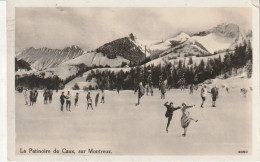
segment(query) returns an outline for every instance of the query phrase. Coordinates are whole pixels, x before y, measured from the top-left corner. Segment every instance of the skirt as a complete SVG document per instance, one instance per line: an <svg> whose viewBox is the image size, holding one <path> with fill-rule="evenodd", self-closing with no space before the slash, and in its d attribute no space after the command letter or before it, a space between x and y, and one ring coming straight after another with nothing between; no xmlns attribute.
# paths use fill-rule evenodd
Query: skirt
<svg viewBox="0 0 260 162"><path fill-rule="evenodd" d="M183 115L181 118L181 122L182 128L187 128L189 125L191 121L190 117L186 115Z"/></svg>

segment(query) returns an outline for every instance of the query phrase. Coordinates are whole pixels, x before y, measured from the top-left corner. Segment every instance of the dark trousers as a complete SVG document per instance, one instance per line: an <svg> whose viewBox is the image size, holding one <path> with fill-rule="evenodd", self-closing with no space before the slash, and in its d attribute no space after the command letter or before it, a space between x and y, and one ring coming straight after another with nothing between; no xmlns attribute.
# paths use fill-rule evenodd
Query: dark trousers
<svg viewBox="0 0 260 162"><path fill-rule="evenodd" d="M61 100L61 111L63 111L64 100Z"/></svg>
<svg viewBox="0 0 260 162"><path fill-rule="evenodd" d="M48 97L44 97L44 104L47 104Z"/></svg>
<svg viewBox="0 0 260 162"><path fill-rule="evenodd" d="M90 105L93 111L92 103L88 103L87 106L87 111L88 109L88 108Z"/></svg>
<svg viewBox="0 0 260 162"><path fill-rule="evenodd" d="M66 102L66 110L69 111L70 111L71 103L70 99L69 101L68 99Z"/></svg>
<svg viewBox="0 0 260 162"><path fill-rule="evenodd" d="M52 96L49 96L49 103L52 103Z"/></svg>

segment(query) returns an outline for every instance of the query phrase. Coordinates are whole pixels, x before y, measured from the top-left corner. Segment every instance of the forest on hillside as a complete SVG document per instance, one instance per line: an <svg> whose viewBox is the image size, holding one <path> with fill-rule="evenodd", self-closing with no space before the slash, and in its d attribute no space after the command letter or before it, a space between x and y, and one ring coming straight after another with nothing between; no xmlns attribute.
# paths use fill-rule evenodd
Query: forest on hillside
<svg viewBox="0 0 260 162"><path fill-rule="evenodd" d="M196 85L197 84L202 83L206 80L215 78L220 75L224 75L224 78L227 78L231 75L232 71L235 71L240 68L246 67L248 77L251 77L252 73L252 51L251 42L249 41L235 47L235 50L231 52L228 50L223 59L219 56L218 58L209 58L206 62L202 58L199 64L193 63L192 57L190 57L187 65L181 60L176 64L167 63L164 67L160 64L156 66L152 65L146 66L145 62L149 62L149 60L145 60L142 64L144 66L139 65L131 68L130 72L121 70L121 71L117 73L109 70L105 71L94 70L92 69L99 68L104 68L103 66L95 66L89 67L83 64L78 65L78 73L69 77L64 80L61 79L57 76L46 78L39 76L34 75L29 75L15 78L15 87L21 86L29 88L37 88L44 89L42 88L55 89L63 89L65 84L73 79L78 76L82 76L84 72L91 70L91 71L86 80L89 81L95 78L97 82L97 87L86 87L89 89L108 89L110 90L118 88L121 89L134 89L140 81L144 85L148 84L153 86L157 88L161 82L167 80L167 88L178 88L182 86L186 86L192 84ZM74 85L74 89L79 89L78 85ZM109 69L109 65L104 67ZM124 67L125 65L120 66Z"/></svg>

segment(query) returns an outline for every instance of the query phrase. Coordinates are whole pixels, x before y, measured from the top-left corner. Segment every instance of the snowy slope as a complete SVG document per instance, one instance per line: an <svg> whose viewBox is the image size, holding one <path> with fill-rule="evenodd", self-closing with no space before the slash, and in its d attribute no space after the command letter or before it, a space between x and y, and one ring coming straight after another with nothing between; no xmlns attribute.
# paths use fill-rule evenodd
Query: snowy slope
<svg viewBox="0 0 260 162"><path fill-rule="evenodd" d="M45 77L49 77L55 75L57 75L59 78L64 79L68 78L70 76L75 75L78 71L78 67L77 69L76 65L83 64L90 67L94 65L100 65L104 66L108 65L111 67L116 67L121 65L123 61L124 62L129 63L129 60L127 60L119 56L118 56L114 59L110 59L105 56L104 57L102 53L91 52L93 53L85 53L82 55L78 57L65 62L54 68L52 68L45 70Z"/></svg>
<svg viewBox="0 0 260 162"><path fill-rule="evenodd" d="M77 57L83 54L84 52L82 49L77 46L73 45L72 46L64 48L65 49L50 49L45 47L37 49L36 49L32 47L29 48L24 50L16 56L18 60L22 59L29 63L30 65L36 69L41 70L48 69L46 68L51 68L55 67L64 62Z"/></svg>
<svg viewBox="0 0 260 162"><path fill-rule="evenodd" d="M214 53L216 51L224 49L227 49L234 43L235 39L233 38L227 38L220 36L219 36L216 34L212 33L205 36L193 36L192 38L201 43L210 53Z"/></svg>

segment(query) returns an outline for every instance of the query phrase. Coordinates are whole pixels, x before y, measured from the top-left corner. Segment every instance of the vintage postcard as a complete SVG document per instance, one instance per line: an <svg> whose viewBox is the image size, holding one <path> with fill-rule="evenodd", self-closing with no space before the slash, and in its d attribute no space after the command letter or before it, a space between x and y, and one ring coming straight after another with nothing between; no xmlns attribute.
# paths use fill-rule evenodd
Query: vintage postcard
<svg viewBox="0 0 260 162"><path fill-rule="evenodd" d="M259 8L249 0L223 1L154 1L132 1L92 0L66 1L56 0L52 1L42 0L33 1L25 0L7 0L8 57L8 93L7 97L8 133L8 160L62 160L228 160L259 160L259 18Z"/></svg>

